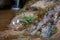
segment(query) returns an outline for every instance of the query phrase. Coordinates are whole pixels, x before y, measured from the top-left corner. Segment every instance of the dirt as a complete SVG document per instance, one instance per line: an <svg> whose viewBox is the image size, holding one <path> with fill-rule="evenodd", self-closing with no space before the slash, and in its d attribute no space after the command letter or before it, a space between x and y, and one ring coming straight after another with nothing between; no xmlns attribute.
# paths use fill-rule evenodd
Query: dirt
<svg viewBox="0 0 60 40"><path fill-rule="evenodd" d="M0 10L0 31L7 29L7 27L6 27L9 23L12 18L13 18L14 14L15 13L11 10Z"/></svg>

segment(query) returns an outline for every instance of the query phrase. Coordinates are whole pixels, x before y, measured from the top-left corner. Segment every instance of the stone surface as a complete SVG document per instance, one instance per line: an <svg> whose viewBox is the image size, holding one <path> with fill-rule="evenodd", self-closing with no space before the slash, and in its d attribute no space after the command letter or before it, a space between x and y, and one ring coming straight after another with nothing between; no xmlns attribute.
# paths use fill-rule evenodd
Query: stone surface
<svg viewBox="0 0 60 40"><path fill-rule="evenodd" d="M50 6L55 3L51 2L48 2L44 1L39 1L34 4L30 6L33 7L40 9L38 8L41 8L43 9Z"/></svg>

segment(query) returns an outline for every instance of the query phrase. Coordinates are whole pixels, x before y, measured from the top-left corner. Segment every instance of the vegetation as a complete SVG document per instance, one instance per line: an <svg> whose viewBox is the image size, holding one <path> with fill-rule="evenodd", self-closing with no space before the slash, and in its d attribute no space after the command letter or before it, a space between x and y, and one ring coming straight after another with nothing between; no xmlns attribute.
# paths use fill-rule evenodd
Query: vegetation
<svg viewBox="0 0 60 40"><path fill-rule="evenodd" d="M37 22L36 18L35 18L31 16L26 17L28 16L24 16L23 18L23 22L24 24L35 23Z"/></svg>

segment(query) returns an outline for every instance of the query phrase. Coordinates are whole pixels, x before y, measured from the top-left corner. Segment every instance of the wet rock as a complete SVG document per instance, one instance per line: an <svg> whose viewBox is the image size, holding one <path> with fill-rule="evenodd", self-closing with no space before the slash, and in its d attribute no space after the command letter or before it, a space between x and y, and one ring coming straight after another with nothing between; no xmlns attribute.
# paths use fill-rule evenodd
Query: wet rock
<svg viewBox="0 0 60 40"><path fill-rule="evenodd" d="M48 27L44 27L46 28L42 28L41 35L41 36L45 38L49 38L51 34L50 28Z"/></svg>

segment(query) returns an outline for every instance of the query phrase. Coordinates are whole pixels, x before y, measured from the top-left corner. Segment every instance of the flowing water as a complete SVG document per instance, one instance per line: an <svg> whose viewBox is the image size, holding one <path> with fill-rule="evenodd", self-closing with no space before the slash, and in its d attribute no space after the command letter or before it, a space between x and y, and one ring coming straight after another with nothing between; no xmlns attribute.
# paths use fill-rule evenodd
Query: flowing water
<svg viewBox="0 0 60 40"><path fill-rule="evenodd" d="M19 8L19 0L17 0L17 8Z"/></svg>
<svg viewBox="0 0 60 40"><path fill-rule="evenodd" d="M20 5L19 4L20 0L14 0L15 2L15 4L14 4L12 9L15 11L17 11L21 8L19 7Z"/></svg>

